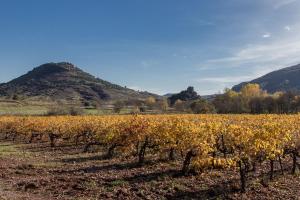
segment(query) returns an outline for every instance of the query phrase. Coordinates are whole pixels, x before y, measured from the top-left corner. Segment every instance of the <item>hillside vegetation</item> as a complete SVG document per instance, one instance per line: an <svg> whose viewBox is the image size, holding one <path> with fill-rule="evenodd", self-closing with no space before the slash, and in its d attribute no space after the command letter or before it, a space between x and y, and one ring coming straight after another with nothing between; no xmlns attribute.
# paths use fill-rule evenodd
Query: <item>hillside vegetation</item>
<svg viewBox="0 0 300 200"><path fill-rule="evenodd" d="M104 101L110 101L134 99L145 99L151 96L159 97L156 95L145 92L138 92L109 82L95 77L87 73L70 63L62 62L60 63L47 63L35 68L26 74L6 83L0 85L0 97L3 99L10 99L31 102L41 101L50 103L57 102L60 104L70 104L83 105L84 103L95 104L100 104Z"/></svg>

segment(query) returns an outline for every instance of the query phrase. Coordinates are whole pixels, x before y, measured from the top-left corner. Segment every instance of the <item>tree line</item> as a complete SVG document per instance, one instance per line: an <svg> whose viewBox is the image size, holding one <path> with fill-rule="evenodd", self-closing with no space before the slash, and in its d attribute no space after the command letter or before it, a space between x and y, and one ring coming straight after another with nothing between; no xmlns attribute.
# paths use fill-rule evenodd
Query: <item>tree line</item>
<svg viewBox="0 0 300 200"><path fill-rule="evenodd" d="M224 93L215 95L210 98L202 98L191 86L177 94L171 95L170 97L160 98L149 97L145 100L132 99L125 101L116 101L114 104L114 113L120 113L126 109L131 108L131 112L137 113L150 112L171 113L169 112L182 113L186 113L203 114L207 113L234 114L248 113L255 114L285 114L298 113L300 110L300 95L298 91L278 92L271 94L261 89L258 84L245 84L239 92L229 89L225 89Z"/></svg>
<svg viewBox="0 0 300 200"><path fill-rule="evenodd" d="M295 91L281 92L277 92L273 94L270 94L260 88L259 84L247 84L238 92L234 91L230 89L225 89L224 94L219 94L214 97L210 100L202 98L194 91L193 87L190 87L186 90L178 94L174 95L169 98L170 106L178 111L196 113L218 113L225 114L234 113L238 114L240 113L263 114L271 114L298 113L300 110L300 97L299 92Z"/></svg>

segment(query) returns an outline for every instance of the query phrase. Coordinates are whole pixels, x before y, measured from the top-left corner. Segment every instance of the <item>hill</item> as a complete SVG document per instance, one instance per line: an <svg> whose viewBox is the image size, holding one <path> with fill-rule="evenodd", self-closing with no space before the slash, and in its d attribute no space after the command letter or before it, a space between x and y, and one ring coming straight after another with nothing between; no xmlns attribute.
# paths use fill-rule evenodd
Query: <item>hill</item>
<svg viewBox="0 0 300 200"><path fill-rule="evenodd" d="M237 85L232 88L233 90L238 91L246 84L249 83L256 83L260 85L262 89L268 91L266 92L273 93L279 91L281 91L300 90L300 64L294 66L285 68L275 71L269 73L263 76L248 82L244 82Z"/></svg>
<svg viewBox="0 0 300 200"><path fill-rule="evenodd" d="M146 92L138 92L109 82L95 77L70 63L64 62L59 63L47 63L35 68L26 74L15 79L7 83L0 84L0 97L7 99L18 99L36 101L43 101L69 103L75 104L89 102L109 101L131 99L144 99L150 96L157 96Z"/></svg>

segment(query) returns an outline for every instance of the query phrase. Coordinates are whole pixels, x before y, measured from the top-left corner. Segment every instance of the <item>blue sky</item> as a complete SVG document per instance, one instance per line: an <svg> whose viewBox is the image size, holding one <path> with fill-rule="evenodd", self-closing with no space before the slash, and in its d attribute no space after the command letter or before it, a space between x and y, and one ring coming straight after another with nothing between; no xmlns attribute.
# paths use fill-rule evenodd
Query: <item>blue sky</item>
<svg viewBox="0 0 300 200"><path fill-rule="evenodd" d="M225 88L240 82L250 80L273 70L300 63L300 0L151 0L0 0L0 82L5 82L22 74L43 63L50 62L69 61L96 76L118 84L140 90L145 90L161 94L181 91L191 84L201 95L221 92Z"/></svg>

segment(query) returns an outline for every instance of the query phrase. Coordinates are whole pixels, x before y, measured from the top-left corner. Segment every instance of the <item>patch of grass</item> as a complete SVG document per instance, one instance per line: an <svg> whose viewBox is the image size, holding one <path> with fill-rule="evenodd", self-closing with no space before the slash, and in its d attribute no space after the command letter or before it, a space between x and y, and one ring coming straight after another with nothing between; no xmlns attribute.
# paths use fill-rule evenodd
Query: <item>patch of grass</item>
<svg viewBox="0 0 300 200"><path fill-rule="evenodd" d="M109 183L110 186L114 187L123 185L128 184L128 182L122 179L117 179L119 180L115 180Z"/></svg>
<svg viewBox="0 0 300 200"><path fill-rule="evenodd" d="M39 163L35 163L34 166L34 167L39 168L45 169L46 168L57 168L62 166L62 163L54 162L37 162Z"/></svg>
<svg viewBox="0 0 300 200"><path fill-rule="evenodd" d="M22 157L30 156L30 153L22 151L20 149L22 145L18 145L9 143L7 142L3 142L5 143L0 143L0 156L4 157L5 156L24 156Z"/></svg>
<svg viewBox="0 0 300 200"><path fill-rule="evenodd" d="M39 106L23 105L6 105L0 104L0 115L44 115L47 111L47 107L43 106Z"/></svg>
<svg viewBox="0 0 300 200"><path fill-rule="evenodd" d="M14 154L18 152L18 149L15 147L17 146L9 143L1 143L0 146L0 155L9 155Z"/></svg>
<svg viewBox="0 0 300 200"><path fill-rule="evenodd" d="M84 186L85 188L93 190L93 189L97 189L98 185L98 184L95 180L92 180L85 182Z"/></svg>
<svg viewBox="0 0 300 200"><path fill-rule="evenodd" d="M113 111L109 109L84 109L84 113L88 115L104 115L113 114Z"/></svg>
<svg viewBox="0 0 300 200"><path fill-rule="evenodd" d="M171 188L175 189L173 190L181 191L185 191L186 190L186 186L178 182L175 181L171 182L170 187Z"/></svg>

